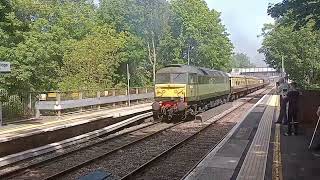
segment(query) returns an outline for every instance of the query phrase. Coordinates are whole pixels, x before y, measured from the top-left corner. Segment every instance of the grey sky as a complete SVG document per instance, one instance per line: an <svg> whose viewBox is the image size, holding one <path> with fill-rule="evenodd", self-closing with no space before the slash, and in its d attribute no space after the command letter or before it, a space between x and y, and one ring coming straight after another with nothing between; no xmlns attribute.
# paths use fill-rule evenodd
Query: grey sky
<svg viewBox="0 0 320 180"><path fill-rule="evenodd" d="M273 22L273 19L267 15L267 8L269 3L274 3L281 2L281 0L206 0L209 7L214 9L221 13L222 22L226 27L230 35L231 40L235 47L235 51L245 53L250 57L252 62L260 66L265 65L263 61L264 57L256 51L261 47L262 38L256 37L261 34L261 30L264 24L267 23Z"/></svg>

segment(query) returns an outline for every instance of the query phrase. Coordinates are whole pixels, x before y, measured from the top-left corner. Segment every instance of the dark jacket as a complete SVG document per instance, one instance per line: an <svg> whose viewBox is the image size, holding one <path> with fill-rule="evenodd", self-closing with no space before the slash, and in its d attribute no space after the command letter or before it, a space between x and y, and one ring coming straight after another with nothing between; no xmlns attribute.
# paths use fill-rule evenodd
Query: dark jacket
<svg viewBox="0 0 320 180"><path fill-rule="evenodd" d="M300 94L299 91L298 91L294 89L294 90L289 91L287 95L287 98L286 98L289 103L289 111L297 111L298 107L298 99Z"/></svg>

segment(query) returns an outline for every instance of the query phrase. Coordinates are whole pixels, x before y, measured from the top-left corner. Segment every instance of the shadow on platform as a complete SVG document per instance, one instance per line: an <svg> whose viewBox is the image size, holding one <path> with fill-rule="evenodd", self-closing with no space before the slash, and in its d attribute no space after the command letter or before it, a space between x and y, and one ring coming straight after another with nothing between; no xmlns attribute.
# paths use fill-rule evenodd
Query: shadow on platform
<svg viewBox="0 0 320 180"><path fill-rule="evenodd" d="M301 128L300 134L297 136L285 136L283 135L287 130L286 126L282 126L281 131L281 149L283 177L284 180L320 180L320 150L317 151L308 149L309 144L312 136L313 130L312 128ZM314 147L320 144L320 137L319 135L315 137L314 143Z"/></svg>

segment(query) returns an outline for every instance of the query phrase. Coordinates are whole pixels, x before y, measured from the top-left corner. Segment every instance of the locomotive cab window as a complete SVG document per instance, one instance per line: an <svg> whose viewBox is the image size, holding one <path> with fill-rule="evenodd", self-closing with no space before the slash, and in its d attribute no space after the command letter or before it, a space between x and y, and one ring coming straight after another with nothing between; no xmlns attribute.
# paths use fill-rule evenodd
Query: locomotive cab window
<svg viewBox="0 0 320 180"><path fill-rule="evenodd" d="M197 83L196 78L196 74L189 74L189 84L196 84Z"/></svg>
<svg viewBox="0 0 320 180"><path fill-rule="evenodd" d="M159 84L184 84L188 83L188 75L185 73L174 73L168 74L170 73L165 73L161 74L157 74L156 79L156 83Z"/></svg>

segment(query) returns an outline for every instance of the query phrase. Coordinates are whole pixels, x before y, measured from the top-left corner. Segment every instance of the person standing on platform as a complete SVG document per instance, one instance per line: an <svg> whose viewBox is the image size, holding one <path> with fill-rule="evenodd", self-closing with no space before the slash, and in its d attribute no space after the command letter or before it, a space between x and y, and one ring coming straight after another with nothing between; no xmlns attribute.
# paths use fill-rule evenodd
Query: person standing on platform
<svg viewBox="0 0 320 180"><path fill-rule="evenodd" d="M280 123L287 124L287 111L286 113L287 107L287 103L286 98L289 87L289 86L285 80L284 78L279 80L279 85L277 89L277 94L280 95L280 113L277 121L276 122L276 123Z"/></svg>
<svg viewBox="0 0 320 180"><path fill-rule="evenodd" d="M294 81L292 84L291 82L291 87L289 92L287 94L287 101L289 102L288 113L288 132L284 134L287 136L292 134L292 126L294 126L294 131L293 135L297 135L298 133L298 124L297 120L298 104L298 99L300 94L298 90L296 89L297 87L297 85Z"/></svg>

